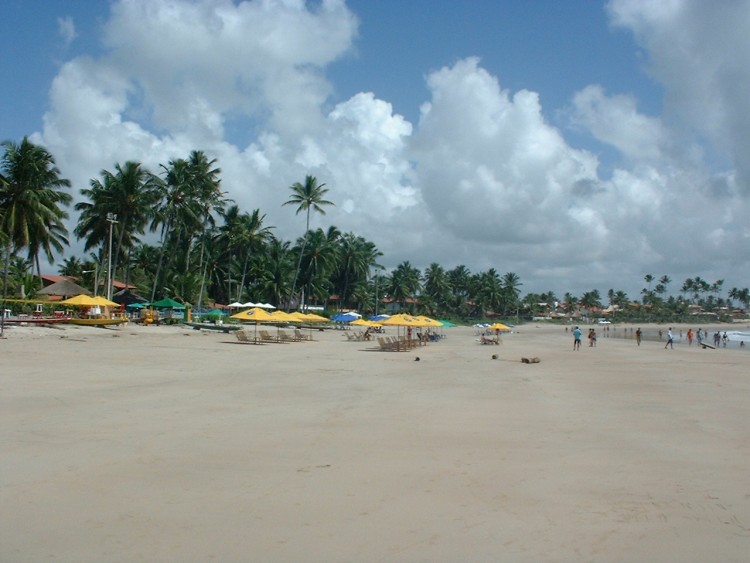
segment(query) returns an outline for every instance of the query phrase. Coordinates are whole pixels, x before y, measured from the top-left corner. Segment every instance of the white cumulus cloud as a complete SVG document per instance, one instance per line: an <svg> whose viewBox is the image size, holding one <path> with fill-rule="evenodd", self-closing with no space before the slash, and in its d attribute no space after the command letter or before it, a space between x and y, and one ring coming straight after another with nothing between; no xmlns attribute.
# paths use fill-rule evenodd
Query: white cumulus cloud
<svg viewBox="0 0 750 563"><path fill-rule="evenodd" d="M336 206L313 218L312 228L331 225L363 235L382 249L387 267L407 259L420 269L435 261L449 267L465 263L473 272L491 268L519 273L526 291L627 288L646 271L680 277L700 275L707 279L737 278L733 285L747 285L750 242L747 148L750 139L746 95L750 70L741 64L750 52L745 11L732 3L611 1L608 10L614 24L631 30L648 56L649 73L665 88L664 115L644 115L632 93L606 92L604 86L583 83L566 110L570 123L599 143L612 147L623 159L603 178L596 153L571 146L563 131L547 121L537 92L509 90L473 56L426 74L429 98L423 101L419 123L410 123L387 101L363 91L333 106L327 67L351 51L357 39L358 19L341 0L256 0L238 3L227 0L128 0L114 3L104 29L104 55L73 58L62 65L52 84L44 129L33 138L49 147L65 175L79 188L119 161L138 160L156 172L159 164L202 149L222 167L223 188L244 210L261 209L277 235L290 241L301 235L305 225L283 202L289 198L289 186L310 174L325 183Z"/></svg>

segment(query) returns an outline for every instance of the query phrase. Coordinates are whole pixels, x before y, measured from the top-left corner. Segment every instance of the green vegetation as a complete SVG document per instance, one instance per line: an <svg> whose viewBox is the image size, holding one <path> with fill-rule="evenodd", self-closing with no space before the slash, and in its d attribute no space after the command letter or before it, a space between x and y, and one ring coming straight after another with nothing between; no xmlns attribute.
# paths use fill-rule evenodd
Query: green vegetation
<svg viewBox="0 0 750 563"><path fill-rule="evenodd" d="M597 317L605 315L612 321L678 321L706 317L713 320L728 320L737 307L750 308L749 289L733 288L724 293L722 279L711 284L698 277L686 279L677 296L669 294L670 277L646 274L640 300L633 300L621 290L609 289L605 301L595 288L577 297L566 292L561 300L552 292L521 295L522 281L513 271L502 275L494 268L473 274L463 264L449 270L434 262L421 272L406 260L387 275L378 261L382 255L375 244L354 233L343 233L334 226L310 230L310 213L325 214L329 190L312 175L291 186L287 204L306 217L304 235L294 242L277 239L261 210L243 211L221 191L221 168L200 150L160 166L160 174L153 173L136 162L115 163L112 170L103 170L80 193L83 199L73 207L79 216L72 234L84 242L85 256L60 256L69 242L64 220L72 200L69 181L61 177L52 156L43 148L24 140L19 144L5 142L0 177L0 243L3 249L3 296L30 297L41 288L39 254L60 259L59 274L76 277L80 284L103 293L104 280L111 263L112 277L138 286L138 292L153 301L167 296L198 306L207 302L262 301L293 309L305 303L331 310L350 308L365 313L384 312L390 303L406 311L455 320L499 318L511 319ZM159 241L154 247L142 241L149 232Z"/></svg>

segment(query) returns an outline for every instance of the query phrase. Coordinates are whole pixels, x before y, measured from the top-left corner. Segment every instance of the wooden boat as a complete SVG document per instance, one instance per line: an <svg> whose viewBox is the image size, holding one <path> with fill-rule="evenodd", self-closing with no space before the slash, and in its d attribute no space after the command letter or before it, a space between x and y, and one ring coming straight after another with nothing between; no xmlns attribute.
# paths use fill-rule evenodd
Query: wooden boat
<svg viewBox="0 0 750 563"><path fill-rule="evenodd" d="M67 321L71 324L82 326L100 326L102 327L122 324L126 323L130 320L126 318L106 318L102 317L98 318L94 317L90 318L79 318L75 317L71 318Z"/></svg>
<svg viewBox="0 0 750 563"><path fill-rule="evenodd" d="M58 323L64 323L69 322L72 318L63 316L47 317L41 317L35 316L21 317L15 316L13 317L7 317L3 320L5 324L35 324L42 325Z"/></svg>

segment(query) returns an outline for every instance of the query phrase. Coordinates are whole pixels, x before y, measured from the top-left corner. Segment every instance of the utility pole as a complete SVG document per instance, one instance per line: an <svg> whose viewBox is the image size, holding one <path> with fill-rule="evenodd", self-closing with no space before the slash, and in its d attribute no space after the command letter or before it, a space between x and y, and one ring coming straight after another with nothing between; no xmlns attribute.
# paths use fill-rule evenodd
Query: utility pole
<svg viewBox="0 0 750 563"><path fill-rule="evenodd" d="M109 231L108 254L107 284L106 298L111 301L112 295L112 283L113 279L112 272L112 249L113 229L113 225L118 222L116 214L111 213L107 213L106 219L109 223Z"/></svg>

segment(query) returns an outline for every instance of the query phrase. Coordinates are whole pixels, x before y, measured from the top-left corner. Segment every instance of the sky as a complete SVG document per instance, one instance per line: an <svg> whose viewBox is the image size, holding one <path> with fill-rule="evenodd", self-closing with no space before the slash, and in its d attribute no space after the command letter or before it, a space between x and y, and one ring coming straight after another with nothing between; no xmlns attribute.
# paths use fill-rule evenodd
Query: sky
<svg viewBox="0 0 750 563"><path fill-rule="evenodd" d="M1 27L0 138L18 142L25 136L51 151L64 177L71 179L75 196L105 169L132 159L159 173L160 165L202 149L222 167L222 189L245 211L260 210L279 238L293 241L304 234L304 216L283 204L290 196L289 186L311 174L329 190L326 197L336 204L311 218L311 228L334 226L370 239L384 254L380 262L388 271L406 260L422 270L435 261L447 269L463 264L471 271L515 272L521 279L521 292L573 292L621 290L638 299L646 274L670 276L669 294L677 295L684 279L724 280L724 289L750 286L750 34L750 0L612 0L607 2L534 0L315 0L117 0L4 0ZM81 244L73 244L67 255L82 255Z"/></svg>

